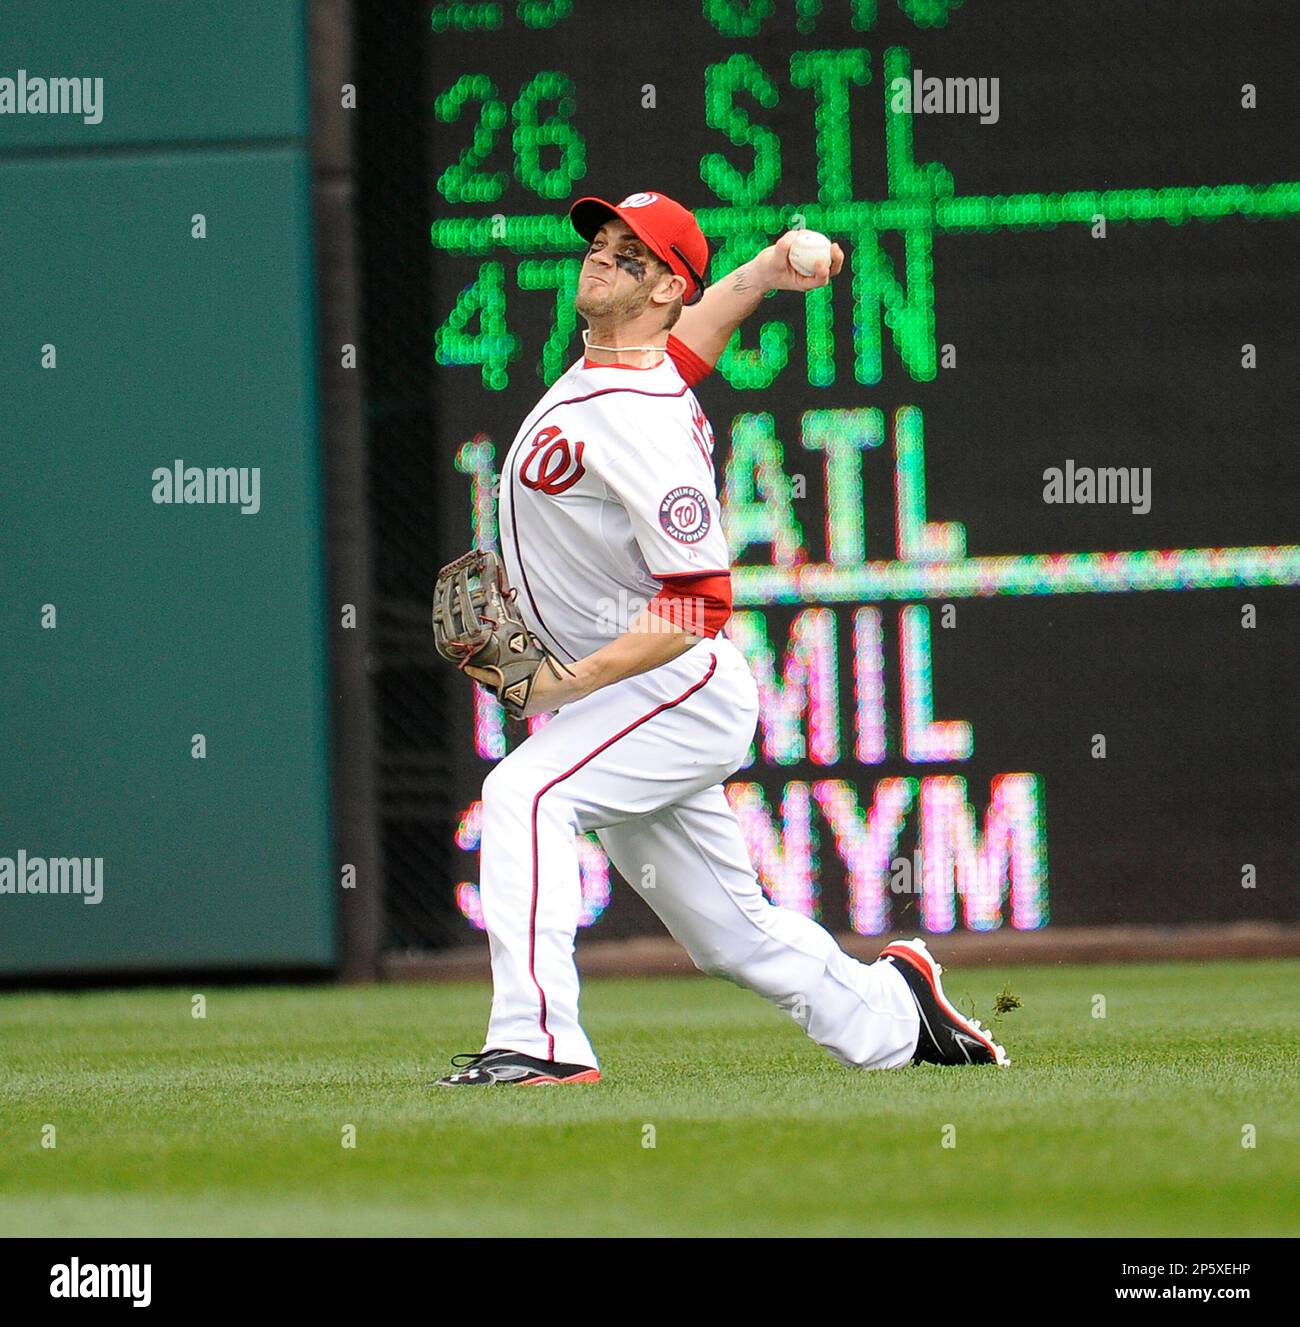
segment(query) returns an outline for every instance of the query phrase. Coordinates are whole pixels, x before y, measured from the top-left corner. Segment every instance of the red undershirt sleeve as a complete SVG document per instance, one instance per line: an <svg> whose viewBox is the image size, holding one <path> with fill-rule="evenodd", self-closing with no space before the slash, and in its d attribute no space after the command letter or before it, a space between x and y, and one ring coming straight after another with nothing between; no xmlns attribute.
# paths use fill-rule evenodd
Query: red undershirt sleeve
<svg viewBox="0 0 1300 1327"><path fill-rule="evenodd" d="M712 371L712 367L689 347L670 333L666 347L667 352L688 386L693 387Z"/></svg>
<svg viewBox="0 0 1300 1327"><path fill-rule="evenodd" d="M662 587L647 606L650 611L692 634L709 638L715 638L730 618L732 607L732 592L730 572L713 572L701 575L676 575L659 577Z"/></svg>

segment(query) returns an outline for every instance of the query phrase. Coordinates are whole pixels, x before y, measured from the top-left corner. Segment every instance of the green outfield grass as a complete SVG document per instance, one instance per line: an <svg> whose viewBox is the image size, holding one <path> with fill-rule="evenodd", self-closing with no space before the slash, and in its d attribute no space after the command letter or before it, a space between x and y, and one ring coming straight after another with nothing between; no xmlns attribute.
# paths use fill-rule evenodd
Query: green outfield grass
<svg viewBox="0 0 1300 1327"><path fill-rule="evenodd" d="M451 1053L478 1048L489 1000L486 986L207 989L207 1019L191 1018L192 988L0 996L0 1234L595 1235L1300 1234L1299 962L954 970L944 979L950 996L986 1021L1005 982L1024 1006L994 1022L1015 1063L1009 1071L919 1068L868 1075L843 1069L783 1015L746 991L706 978L588 982L583 1011L606 1077L595 1087L457 1092L428 1087ZM44 1125L56 1126L57 1147L41 1147ZM1092 1017L1094 995L1105 995L1107 1018ZM356 1126L356 1148L341 1146L344 1125ZM955 1126L956 1148L941 1146L946 1125ZM1245 1125L1255 1126L1256 1147L1242 1147Z"/></svg>

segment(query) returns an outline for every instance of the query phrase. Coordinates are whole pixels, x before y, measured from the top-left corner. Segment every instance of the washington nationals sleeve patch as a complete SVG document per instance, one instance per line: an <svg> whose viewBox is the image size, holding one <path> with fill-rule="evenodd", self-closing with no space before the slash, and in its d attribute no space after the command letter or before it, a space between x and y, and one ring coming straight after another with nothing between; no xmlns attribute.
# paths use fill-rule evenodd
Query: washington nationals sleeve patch
<svg viewBox="0 0 1300 1327"><path fill-rule="evenodd" d="M698 489L691 486L681 486L671 489L659 506L659 521L665 532L675 539L686 544L695 544L706 536L710 528L711 519L706 496Z"/></svg>

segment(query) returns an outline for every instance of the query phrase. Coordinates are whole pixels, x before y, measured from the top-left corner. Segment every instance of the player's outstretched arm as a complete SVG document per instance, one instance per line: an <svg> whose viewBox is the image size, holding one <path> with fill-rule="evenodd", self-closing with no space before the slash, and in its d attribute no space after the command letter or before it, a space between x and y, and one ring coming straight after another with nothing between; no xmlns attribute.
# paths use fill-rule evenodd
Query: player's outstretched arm
<svg viewBox="0 0 1300 1327"><path fill-rule="evenodd" d="M817 262L813 275L803 276L791 266L788 254L798 232L790 231L726 277L707 289L698 304L684 308L672 334L708 364L714 364L738 326L755 311L763 298L773 290L809 291L825 285L842 269L844 254L838 244L832 244L830 263Z"/></svg>
<svg viewBox="0 0 1300 1327"><path fill-rule="evenodd" d="M668 663L683 653L700 639L670 620L648 610L644 610L632 620L627 631L600 649L570 665L567 675L558 676L546 670L539 671L525 710L525 717L552 711L601 688ZM465 666L464 672L480 681L490 682L491 678L472 666Z"/></svg>

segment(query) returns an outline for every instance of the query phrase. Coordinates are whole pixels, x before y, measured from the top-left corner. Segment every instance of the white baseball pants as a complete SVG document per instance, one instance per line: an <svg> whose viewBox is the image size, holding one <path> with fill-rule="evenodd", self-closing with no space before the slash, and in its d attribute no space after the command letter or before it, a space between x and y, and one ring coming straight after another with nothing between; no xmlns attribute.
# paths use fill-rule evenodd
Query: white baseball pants
<svg viewBox="0 0 1300 1327"><path fill-rule="evenodd" d="M510 1049L548 1060L596 1067L597 1059L579 1020L579 983L573 950L581 903L576 835L594 829L616 868L660 917L700 970L728 978L788 1010L810 1036L846 1065L870 1070L907 1065L918 1041L919 1016L906 982L890 963L863 964L845 954L822 926L799 913L773 905L764 897L721 783L742 765L759 713L757 691L745 659L731 642L721 637L697 643L671 663L593 693L565 708L494 767L484 782L479 893L490 944L494 994L484 1049Z"/></svg>

